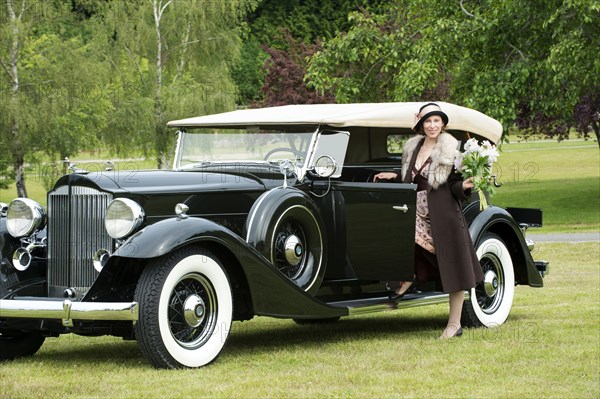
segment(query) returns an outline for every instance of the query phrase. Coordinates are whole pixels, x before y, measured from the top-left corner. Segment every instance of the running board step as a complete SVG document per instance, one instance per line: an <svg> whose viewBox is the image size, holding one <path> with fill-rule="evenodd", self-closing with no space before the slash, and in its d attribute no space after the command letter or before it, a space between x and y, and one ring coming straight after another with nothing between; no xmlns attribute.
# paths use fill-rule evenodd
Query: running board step
<svg viewBox="0 0 600 399"><path fill-rule="evenodd" d="M357 300L333 302L328 303L329 306L348 309L350 315L362 314L390 310L402 309L444 303L448 303L448 294L438 293L440 294L432 294L409 294L398 300L391 300L387 297L380 297ZM469 297L468 292L465 292L465 298Z"/></svg>

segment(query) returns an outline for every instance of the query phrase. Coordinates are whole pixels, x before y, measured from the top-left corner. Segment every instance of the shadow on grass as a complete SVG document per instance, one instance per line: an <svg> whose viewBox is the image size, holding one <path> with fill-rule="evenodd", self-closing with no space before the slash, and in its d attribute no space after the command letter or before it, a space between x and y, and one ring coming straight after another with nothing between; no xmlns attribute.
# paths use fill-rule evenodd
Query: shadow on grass
<svg viewBox="0 0 600 399"><path fill-rule="evenodd" d="M413 339L417 336L428 339L437 337L445 325L447 320L444 316L438 317L408 317L398 318L393 316L376 318L355 316L338 320L340 321L305 325L298 325L291 321L287 322L277 321L272 322L266 321L256 327L239 323L233 327L227 346L229 350L235 350L238 355L247 352L266 352L290 345L301 344L308 349L312 347L318 347L324 344L346 341L359 341L375 339L387 339L391 337L400 338L404 337Z"/></svg>
<svg viewBox="0 0 600 399"><path fill-rule="evenodd" d="M227 343L223 350L221 358L224 362L230 355L245 356L274 352L299 345L308 350L321 347L325 344L345 343L352 342L357 344L362 341L374 340L397 339L435 341L447 322L446 314L410 316L391 314L347 317L334 322L303 325L299 325L290 320L259 318L245 322L233 322ZM126 341L113 337L83 337L66 335L57 339L49 338L38 354L31 358L17 360L17 362L32 363L48 362L59 368L69 368L75 365L83 367L89 366L114 368L115 364L124 369L147 369L152 368L139 349L135 341ZM517 334L530 333L537 331L526 315L512 314L507 324L494 329L468 330L467 335L471 334L480 336L489 341L505 340Z"/></svg>
<svg viewBox="0 0 600 399"><path fill-rule="evenodd" d="M92 365L102 367L103 363L108 367L114 367L117 363L119 367L130 368L148 368L150 366L139 349L136 341L124 341L115 337L81 337L68 335L64 335L57 339L52 338L48 338L40 350L34 357L21 359L16 361L30 361L36 363L43 362L47 362L59 368L71 368L75 365L84 367Z"/></svg>
<svg viewBox="0 0 600 399"><path fill-rule="evenodd" d="M409 339L422 338L431 341L438 336L446 322L445 316L421 317L399 317L391 316L367 317L358 316L345 318L335 322L305 325L299 325L290 320L262 318L245 322L233 322L227 343L222 353L224 361L230 355L242 356L276 351L300 344L307 349L318 347L324 344L349 341L356 342L375 339L387 339L392 337ZM151 367L139 349L135 341L126 341L113 337L83 337L71 335L64 335L57 339L48 338L40 351L34 357L17 360L17 362L32 363L48 362L59 368L70 368L74 365L81 366L112 367L116 364L125 369L147 369Z"/></svg>

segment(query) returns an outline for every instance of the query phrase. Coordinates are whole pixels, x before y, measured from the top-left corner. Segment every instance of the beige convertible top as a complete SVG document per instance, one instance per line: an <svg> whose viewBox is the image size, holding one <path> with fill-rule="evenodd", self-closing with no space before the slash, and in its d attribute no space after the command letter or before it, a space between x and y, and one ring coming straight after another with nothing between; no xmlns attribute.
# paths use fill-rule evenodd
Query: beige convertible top
<svg viewBox="0 0 600 399"><path fill-rule="evenodd" d="M352 127L365 127L410 128L415 124L415 115L423 103L411 102L393 103L322 104L313 104L291 105L254 109L248 109L171 121L167 123L169 127L196 127L229 128L253 125L259 126L304 125L327 125L335 128ZM502 133L502 126L498 121L478 111L464 107L444 102L436 102L449 117L448 129L465 131L479 135L495 143L500 140Z"/></svg>

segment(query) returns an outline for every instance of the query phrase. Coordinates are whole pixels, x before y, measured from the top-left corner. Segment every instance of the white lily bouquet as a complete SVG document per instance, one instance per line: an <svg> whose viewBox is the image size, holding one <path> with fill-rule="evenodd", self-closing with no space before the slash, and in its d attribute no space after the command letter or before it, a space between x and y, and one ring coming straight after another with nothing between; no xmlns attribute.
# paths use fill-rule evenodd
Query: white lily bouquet
<svg viewBox="0 0 600 399"><path fill-rule="evenodd" d="M480 204L480 210L485 210L488 206L485 192L492 196L495 191L491 172L492 164L497 160L499 153L496 146L485 140L480 146L475 138L471 138L464 144L464 152L459 153L455 161L455 167L462 175L464 179L473 177L474 189L479 192Z"/></svg>

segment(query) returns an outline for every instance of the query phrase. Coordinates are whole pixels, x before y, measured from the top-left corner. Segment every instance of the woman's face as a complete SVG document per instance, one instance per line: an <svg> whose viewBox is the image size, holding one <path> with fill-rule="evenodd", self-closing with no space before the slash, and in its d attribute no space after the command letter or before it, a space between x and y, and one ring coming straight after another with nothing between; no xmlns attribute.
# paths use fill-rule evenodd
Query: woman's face
<svg viewBox="0 0 600 399"><path fill-rule="evenodd" d="M423 123L423 131L426 137L436 140L441 132L444 125L441 116L437 115L432 115L426 119Z"/></svg>

